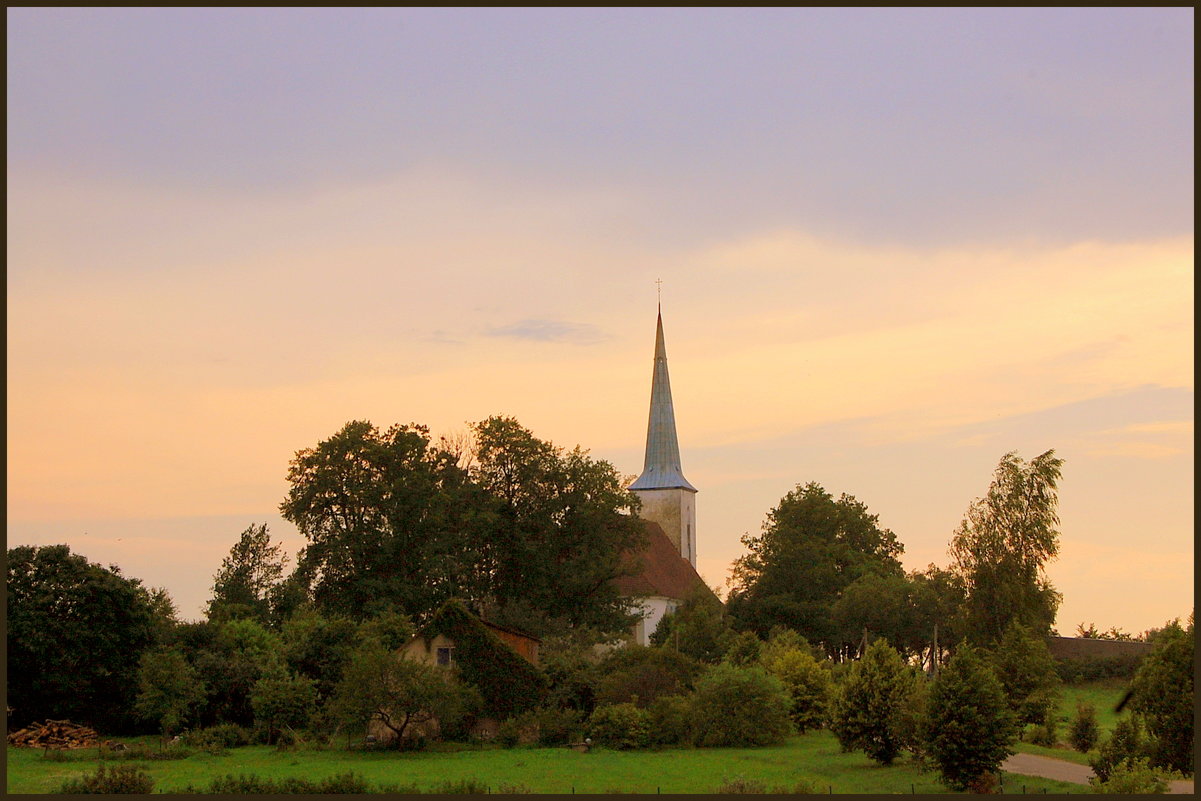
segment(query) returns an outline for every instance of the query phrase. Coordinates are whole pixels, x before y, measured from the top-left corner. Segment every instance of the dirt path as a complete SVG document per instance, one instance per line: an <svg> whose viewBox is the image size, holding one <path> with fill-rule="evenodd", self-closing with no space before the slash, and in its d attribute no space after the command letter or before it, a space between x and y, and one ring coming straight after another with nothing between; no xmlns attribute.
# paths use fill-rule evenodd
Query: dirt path
<svg viewBox="0 0 1201 801"><path fill-rule="evenodd" d="M1002 765L1002 769L1008 772L1031 776L1035 776L1085 785L1094 774L1089 766L1032 754L1019 753L1008 757ZM1170 781L1169 792L1173 794L1194 794L1194 784L1193 780Z"/></svg>

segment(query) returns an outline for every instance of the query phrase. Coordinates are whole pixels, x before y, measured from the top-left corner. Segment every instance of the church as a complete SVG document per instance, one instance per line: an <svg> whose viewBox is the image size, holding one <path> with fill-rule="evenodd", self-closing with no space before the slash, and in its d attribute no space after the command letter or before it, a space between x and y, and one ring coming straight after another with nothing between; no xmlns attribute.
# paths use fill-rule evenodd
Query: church
<svg viewBox="0 0 1201 801"><path fill-rule="evenodd" d="M614 582L622 594L635 600L643 611L643 617L635 626L631 636L634 642L645 645L661 619L673 611L692 593L709 591L696 569L696 488L683 476L667 362L661 307L657 319L649 415L643 471L628 488L640 498L642 506L639 516L645 523L648 541L645 551L630 556L637 561L637 572Z"/></svg>

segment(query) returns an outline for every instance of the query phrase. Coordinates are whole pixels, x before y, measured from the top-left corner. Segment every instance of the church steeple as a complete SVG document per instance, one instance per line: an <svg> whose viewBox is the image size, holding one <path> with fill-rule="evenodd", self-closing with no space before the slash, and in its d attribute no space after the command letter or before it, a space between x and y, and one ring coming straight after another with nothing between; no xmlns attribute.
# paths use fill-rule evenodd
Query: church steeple
<svg viewBox="0 0 1201 801"><path fill-rule="evenodd" d="M684 489L693 492L698 491L687 481L682 472L670 385L664 339L661 309L658 313L650 407L643 472L628 489L635 490L670 489Z"/></svg>

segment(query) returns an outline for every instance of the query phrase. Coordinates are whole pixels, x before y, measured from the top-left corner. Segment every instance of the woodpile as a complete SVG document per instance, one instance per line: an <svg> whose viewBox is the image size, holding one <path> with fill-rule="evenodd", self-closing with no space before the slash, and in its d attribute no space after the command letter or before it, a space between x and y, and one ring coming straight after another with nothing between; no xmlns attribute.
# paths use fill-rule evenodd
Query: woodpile
<svg viewBox="0 0 1201 801"><path fill-rule="evenodd" d="M106 743L100 740L98 733L92 728L65 720L47 720L43 723L36 723L8 735L8 744L12 746L62 748L95 747Z"/></svg>

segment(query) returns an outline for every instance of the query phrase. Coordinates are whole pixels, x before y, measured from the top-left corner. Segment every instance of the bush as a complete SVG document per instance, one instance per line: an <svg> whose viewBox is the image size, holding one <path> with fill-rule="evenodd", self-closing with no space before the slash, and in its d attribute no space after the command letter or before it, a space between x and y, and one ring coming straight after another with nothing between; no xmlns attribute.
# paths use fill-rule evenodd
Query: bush
<svg viewBox="0 0 1201 801"><path fill-rule="evenodd" d="M361 777L351 772L324 778L318 781L302 778L265 779L253 774L229 775L212 779L206 792L210 794L365 794L371 791L370 785Z"/></svg>
<svg viewBox="0 0 1201 801"><path fill-rule="evenodd" d="M1109 736L1104 741L1089 763L1099 781L1106 781L1114 767L1124 760L1145 756L1141 727L1136 717L1120 719Z"/></svg>
<svg viewBox="0 0 1201 801"><path fill-rule="evenodd" d="M1165 627L1154 640L1153 650L1143 661L1133 681L1132 709L1142 715L1151 741L1151 764L1190 774L1194 771L1194 628L1191 616L1186 630L1174 622Z"/></svg>
<svg viewBox="0 0 1201 801"><path fill-rule="evenodd" d="M154 782L143 770L133 765L119 765L111 767L101 764L96 773L65 780L57 791L61 794L150 794L153 790Z"/></svg>
<svg viewBox="0 0 1201 801"><path fill-rule="evenodd" d="M1001 763L1013 752L1010 745L1017 733L1017 726L999 680L974 648L963 642L932 685L922 728L927 751L939 770L944 782L953 790L964 791L983 774L999 772Z"/></svg>
<svg viewBox="0 0 1201 801"><path fill-rule="evenodd" d="M655 745L678 745L692 743L692 717L690 701L687 697L676 695L659 697L647 709L650 731L650 744Z"/></svg>
<svg viewBox="0 0 1201 801"><path fill-rule="evenodd" d="M511 718L503 721L499 724L495 740L499 744L505 748L511 748L517 745L520 739L520 732L521 728L519 722L515 719Z"/></svg>
<svg viewBox="0 0 1201 801"><path fill-rule="evenodd" d="M205 749L215 746L222 748L234 748L249 745L252 740L249 731L241 726L231 723L227 723L187 732L181 738L186 745L197 748Z"/></svg>
<svg viewBox="0 0 1201 801"><path fill-rule="evenodd" d="M1092 749L1096 743L1100 734L1095 707L1089 703L1079 703L1076 710L1076 714L1069 726L1068 739L1073 748L1080 752L1085 753Z"/></svg>
<svg viewBox="0 0 1201 801"><path fill-rule="evenodd" d="M1115 677L1130 678L1134 676L1143 658L1141 655L1121 655L1112 657L1092 657L1055 660L1055 670L1062 683L1077 683Z"/></svg>
<svg viewBox="0 0 1201 801"><path fill-rule="evenodd" d="M808 650L801 647L773 648L763 648L762 666L770 673L780 679L788 690L792 703L791 718L799 733L820 728L826 724L833 693L833 686L830 672L824 663L818 662Z"/></svg>
<svg viewBox="0 0 1201 801"><path fill-rule="evenodd" d="M692 658L672 649L631 645L608 652L598 666L595 700L597 705L609 705L628 702L645 708L659 696L685 694L691 686L699 670L699 666Z"/></svg>
<svg viewBox="0 0 1201 801"><path fill-rule="evenodd" d="M1009 625L993 656L993 666L1009 701L1010 707L1017 717L1019 724L1041 724L1051 716L1057 701L1059 680L1054 663L1044 638L1034 636L1031 631L1014 620Z"/></svg>
<svg viewBox="0 0 1201 801"><path fill-rule="evenodd" d="M1030 734L1029 741L1034 744L1049 748L1053 748L1058 745L1058 721L1054 715L1048 715L1044 722L1038 725L1034 726Z"/></svg>
<svg viewBox="0 0 1201 801"><path fill-rule="evenodd" d="M844 750L862 750L869 758L889 766L905 746L906 735L902 718L910 697L917 693L918 676L903 661L897 651L884 640L876 640L869 646L862 659L855 663L835 698L831 712L831 727Z"/></svg>
<svg viewBox="0 0 1201 801"><path fill-rule="evenodd" d="M1153 794L1166 793L1168 789L1168 782L1152 768L1147 758L1132 758L1122 760L1111 768L1108 778L1103 780L1099 777L1093 777L1089 780L1094 792L1098 793L1135 795L1140 794Z"/></svg>
<svg viewBox="0 0 1201 801"><path fill-rule="evenodd" d="M774 794L778 795L799 794L815 794L820 792L816 786L807 780L801 779L791 788L784 786L774 786L770 790L764 782L739 776L726 779L720 787L713 791L716 794Z"/></svg>
<svg viewBox="0 0 1201 801"><path fill-rule="evenodd" d="M642 748L650 744L649 714L630 703L597 706L589 722L590 735L597 743L620 749Z"/></svg>
<svg viewBox="0 0 1201 801"><path fill-rule="evenodd" d="M697 745L704 746L770 745L782 742L793 730L789 715L791 702L783 683L758 667L738 668L728 663L722 663L707 670L697 682L692 699L692 717Z"/></svg>
<svg viewBox="0 0 1201 801"><path fill-rule="evenodd" d="M540 708L527 714L532 725L537 729L537 741L540 746L550 746L565 745L578 739L581 734L583 726L579 713L571 709Z"/></svg>

